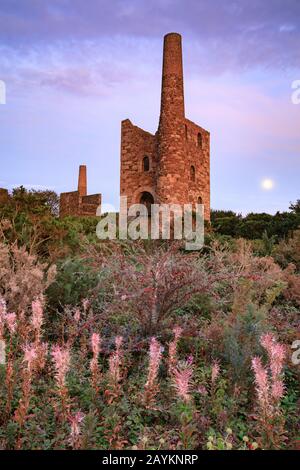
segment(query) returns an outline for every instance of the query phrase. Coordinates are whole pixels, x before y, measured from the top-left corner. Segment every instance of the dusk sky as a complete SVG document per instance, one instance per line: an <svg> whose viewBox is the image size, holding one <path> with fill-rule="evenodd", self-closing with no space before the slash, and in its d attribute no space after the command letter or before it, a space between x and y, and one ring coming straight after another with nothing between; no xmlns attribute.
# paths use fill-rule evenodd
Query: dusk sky
<svg viewBox="0 0 300 470"><path fill-rule="evenodd" d="M86 164L88 169L88 193L102 192L103 202L119 206L120 121L127 118L140 127L154 133L158 125L160 97L163 36L172 31L182 33L183 41L186 116L211 132L211 192L212 208L234 210L242 213L287 211L290 202L300 198L300 105L292 102L292 82L300 79L300 0L131 0L0 0L0 79L6 83L6 105L0 105L0 147L1 163L0 186L10 188L22 184L27 187L55 189L58 193L76 189L78 164ZM263 187L262 182L267 179L274 183Z"/></svg>

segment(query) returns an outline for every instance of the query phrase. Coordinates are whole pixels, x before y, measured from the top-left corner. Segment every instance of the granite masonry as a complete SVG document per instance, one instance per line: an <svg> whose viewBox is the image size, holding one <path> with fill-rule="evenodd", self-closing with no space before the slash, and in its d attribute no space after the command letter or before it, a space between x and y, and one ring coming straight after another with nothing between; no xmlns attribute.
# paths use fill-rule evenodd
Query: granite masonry
<svg viewBox="0 0 300 470"><path fill-rule="evenodd" d="M70 216L97 216L97 210L98 208L98 214L100 214L99 209L101 206L101 194L87 195L87 170L85 165L80 165L79 169L78 186L78 190L76 191L61 193L60 196L60 209L59 213L60 217Z"/></svg>

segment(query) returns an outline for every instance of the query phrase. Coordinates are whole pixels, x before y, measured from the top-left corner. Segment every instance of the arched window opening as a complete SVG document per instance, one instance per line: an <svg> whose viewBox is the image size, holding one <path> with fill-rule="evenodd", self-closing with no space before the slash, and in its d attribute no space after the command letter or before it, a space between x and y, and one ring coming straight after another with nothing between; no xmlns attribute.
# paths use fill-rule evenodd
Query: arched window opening
<svg viewBox="0 0 300 470"><path fill-rule="evenodd" d="M148 156L144 156L143 161L143 171L146 172L150 170L150 160Z"/></svg>
<svg viewBox="0 0 300 470"><path fill-rule="evenodd" d="M202 148L202 137L201 133L198 133L197 139L197 143L199 148Z"/></svg>
<svg viewBox="0 0 300 470"><path fill-rule="evenodd" d="M190 168L190 177L191 181L195 181L195 167L192 165Z"/></svg>
<svg viewBox="0 0 300 470"><path fill-rule="evenodd" d="M185 126L185 138L187 141L188 137L188 129L186 124Z"/></svg>
<svg viewBox="0 0 300 470"><path fill-rule="evenodd" d="M203 204L203 201L201 196L199 196L198 199L198 204Z"/></svg>
<svg viewBox="0 0 300 470"><path fill-rule="evenodd" d="M151 215L151 205L154 204L154 199L151 193L144 191L146 192L142 192L140 199L140 203L145 205L147 209L149 218Z"/></svg>

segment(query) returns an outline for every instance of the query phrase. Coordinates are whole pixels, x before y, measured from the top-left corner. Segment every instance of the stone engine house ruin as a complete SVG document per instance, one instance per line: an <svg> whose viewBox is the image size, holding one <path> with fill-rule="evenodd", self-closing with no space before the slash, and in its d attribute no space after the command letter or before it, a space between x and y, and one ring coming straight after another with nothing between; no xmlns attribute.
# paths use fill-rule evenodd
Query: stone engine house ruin
<svg viewBox="0 0 300 470"><path fill-rule="evenodd" d="M121 196L127 196L127 204L143 203L149 206L154 203L183 204L190 203L194 204L199 203L204 204L204 216L207 221L210 217L210 136L209 132L185 117L183 72L181 35L177 33L169 33L164 38L160 117L158 129L154 135L132 124L128 118L121 123L121 159L120 192Z"/></svg>
<svg viewBox="0 0 300 470"><path fill-rule="evenodd" d="M79 169L78 186L77 191L67 192L60 194L60 208L59 213L60 217L71 216L95 216L98 208L101 204L101 194L87 195L87 171L85 165L80 165Z"/></svg>

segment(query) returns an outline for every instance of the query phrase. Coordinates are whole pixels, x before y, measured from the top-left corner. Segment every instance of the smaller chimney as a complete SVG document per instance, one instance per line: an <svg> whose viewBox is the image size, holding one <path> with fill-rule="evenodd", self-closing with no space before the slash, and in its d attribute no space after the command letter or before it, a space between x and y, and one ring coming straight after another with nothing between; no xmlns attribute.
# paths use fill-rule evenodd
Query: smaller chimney
<svg viewBox="0 0 300 470"><path fill-rule="evenodd" d="M79 170L78 184L78 188L79 196L86 196L87 194L87 174L86 165L80 165Z"/></svg>

